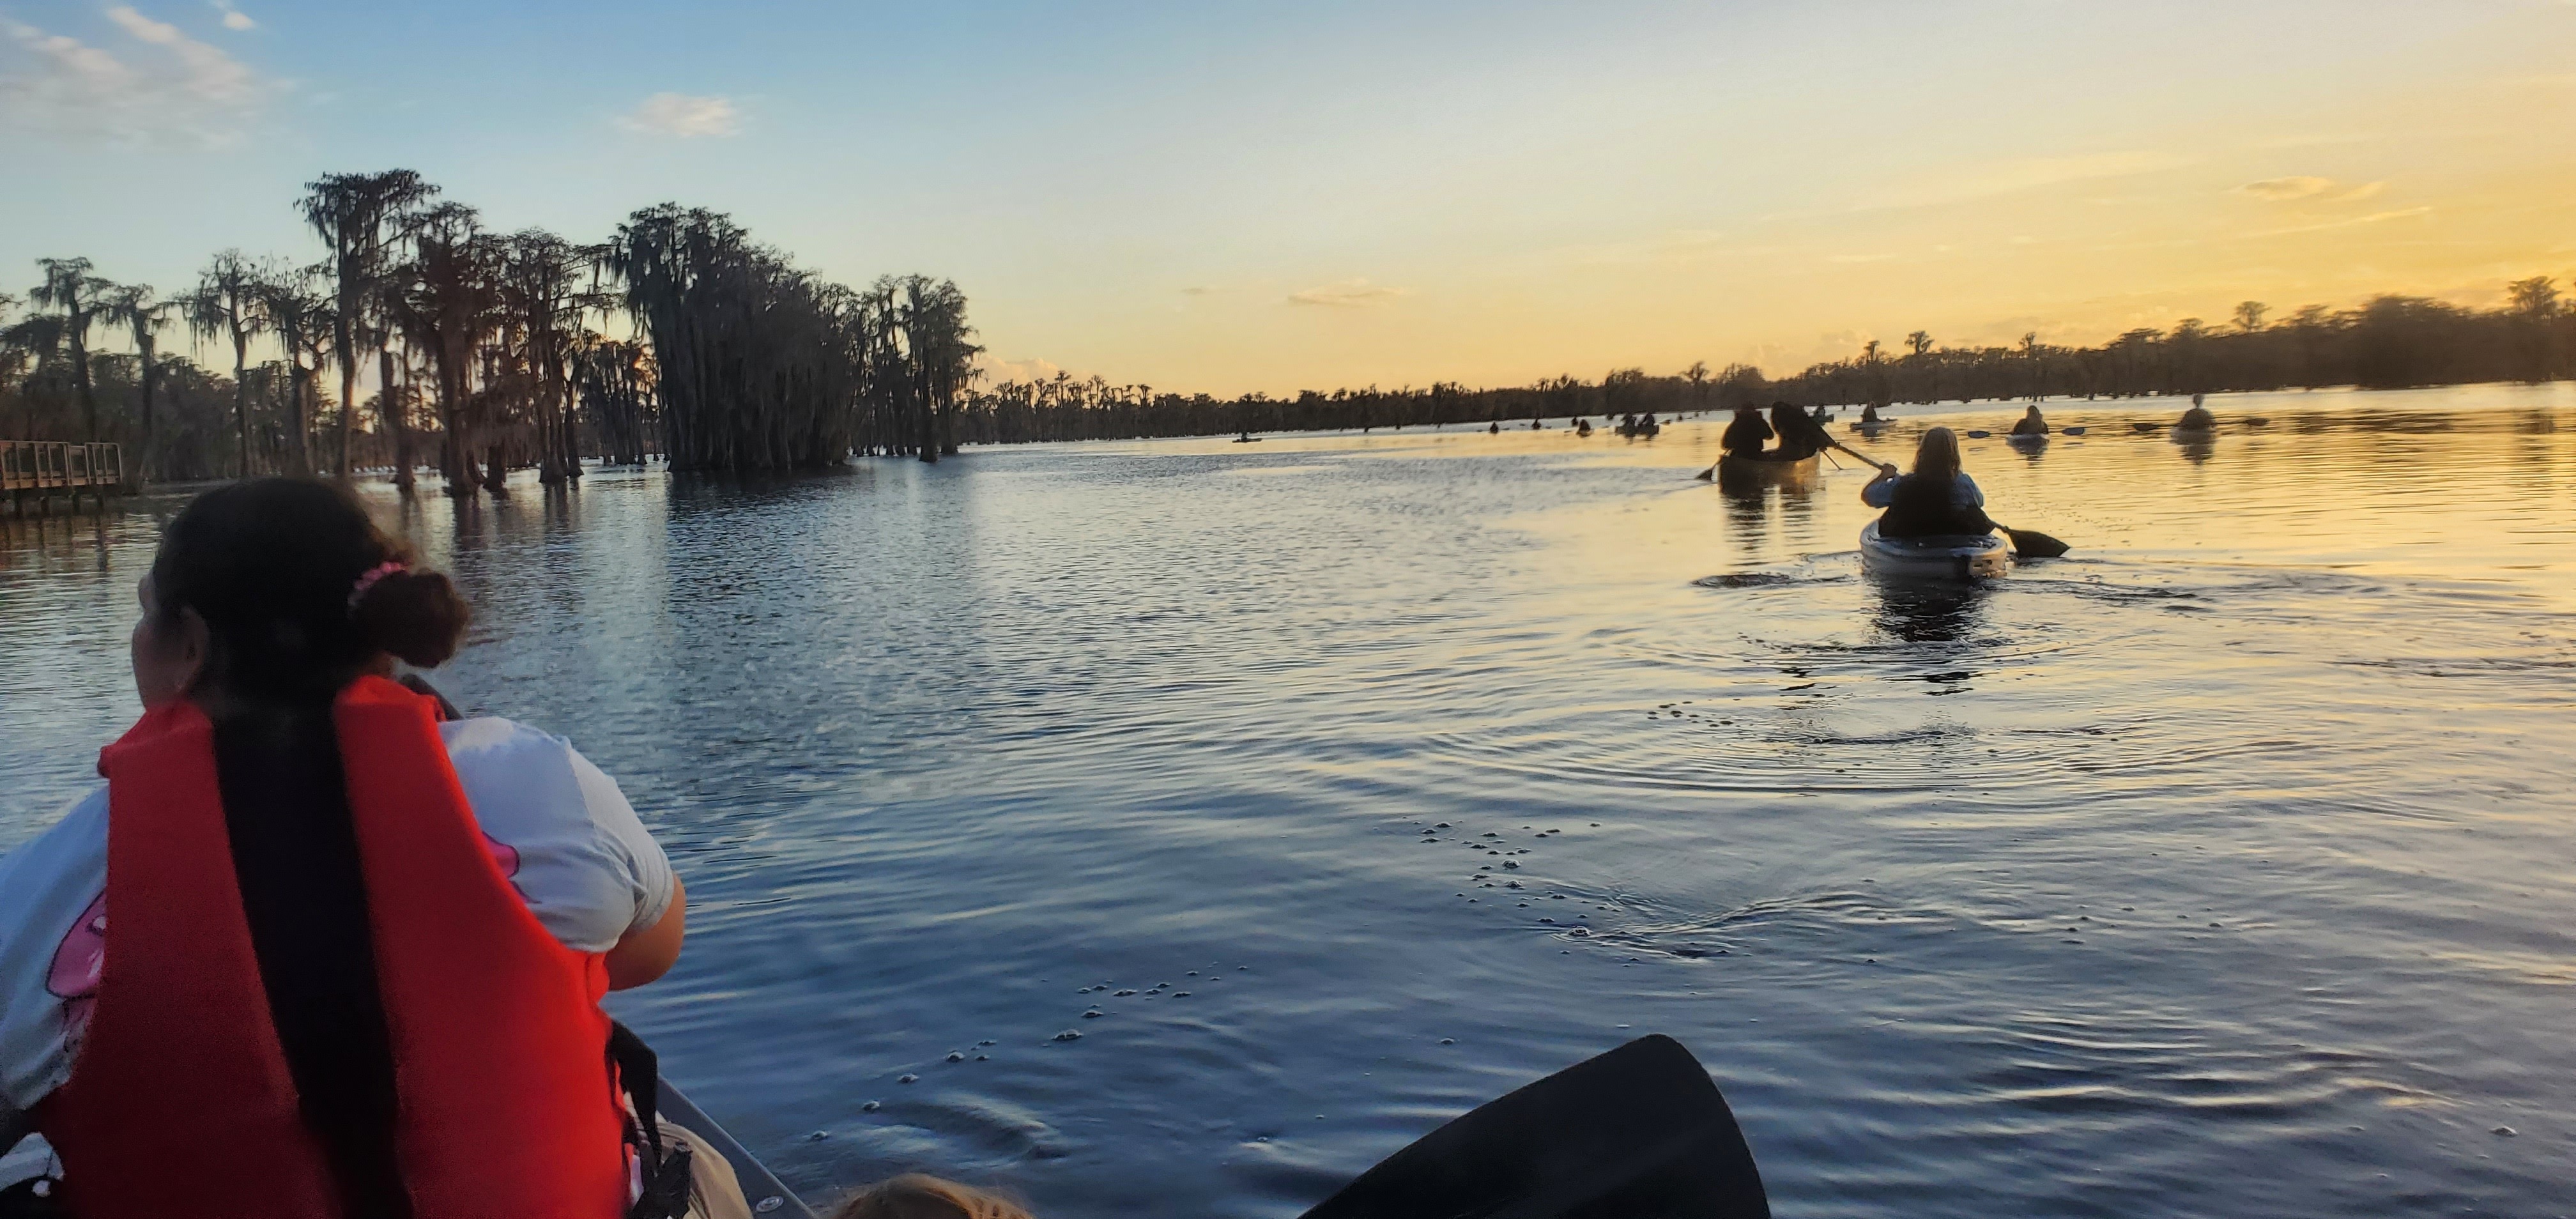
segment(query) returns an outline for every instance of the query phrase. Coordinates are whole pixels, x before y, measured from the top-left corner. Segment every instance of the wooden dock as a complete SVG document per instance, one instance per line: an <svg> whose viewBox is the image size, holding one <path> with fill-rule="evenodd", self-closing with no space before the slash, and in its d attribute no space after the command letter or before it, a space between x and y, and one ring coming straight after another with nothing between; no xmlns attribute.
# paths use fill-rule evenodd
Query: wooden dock
<svg viewBox="0 0 2576 1219"><path fill-rule="evenodd" d="M0 494L5 494L23 514L31 498L42 511L55 493L68 494L76 507L84 491L98 501L125 486L125 475L120 444L110 443L0 440Z"/></svg>

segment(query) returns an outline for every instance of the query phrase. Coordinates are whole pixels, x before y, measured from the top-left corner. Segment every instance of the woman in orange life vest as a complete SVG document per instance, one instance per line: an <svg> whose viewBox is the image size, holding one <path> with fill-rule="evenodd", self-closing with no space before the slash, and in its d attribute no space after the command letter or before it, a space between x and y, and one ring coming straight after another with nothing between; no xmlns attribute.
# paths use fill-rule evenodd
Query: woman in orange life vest
<svg viewBox="0 0 2576 1219"><path fill-rule="evenodd" d="M262 478L206 492L170 521L141 595L131 660L145 715L99 759L106 783L37 840L0 859L0 1152L33 1124L56 1149L62 1181L56 1200L79 1219L173 1216L433 1219L506 1214L615 1219L635 1201L628 1118L610 1062L602 994L659 978L677 959L686 915L681 885L612 782L559 739L493 718L438 724L434 702L386 679L397 659L428 668L455 651L468 611L445 576L417 570L347 491L317 481Z"/></svg>

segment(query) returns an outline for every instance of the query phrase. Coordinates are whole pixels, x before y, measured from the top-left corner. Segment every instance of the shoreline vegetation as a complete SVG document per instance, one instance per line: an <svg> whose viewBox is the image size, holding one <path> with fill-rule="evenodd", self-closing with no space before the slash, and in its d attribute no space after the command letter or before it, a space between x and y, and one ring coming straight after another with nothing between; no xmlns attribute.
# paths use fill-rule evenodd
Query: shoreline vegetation
<svg viewBox="0 0 2576 1219"><path fill-rule="evenodd" d="M632 466L660 456L675 470L757 472L823 469L859 455L939 459L964 445L1470 424L1651 412L1678 414L1781 401L1817 406L2127 397L2354 385L2373 388L2566 379L2576 350L2576 310L2546 275L2513 282L2504 306L2484 310L2392 294L2343 311L2312 305L2277 320L2269 306L2248 300L2224 323L2134 329L2098 345L1941 346L1925 331L1776 379L1746 363L1660 376L1626 367L1589 382L1567 375L1509 388L1348 389L1225 398L1068 377L984 384L962 290L926 275L882 276L863 290L823 280L719 214L667 203L636 211L601 242L582 244L536 229L501 234L411 170L321 176L295 206L323 252L313 263L221 251L188 287L171 293L102 277L88 258L46 258L24 299L0 293L0 437L122 443L133 477L167 483L263 473L387 472L408 490L418 467L434 467L451 495L501 490L509 470L534 468L548 485L579 477L585 460ZM170 336L183 334L194 355L169 351Z"/></svg>

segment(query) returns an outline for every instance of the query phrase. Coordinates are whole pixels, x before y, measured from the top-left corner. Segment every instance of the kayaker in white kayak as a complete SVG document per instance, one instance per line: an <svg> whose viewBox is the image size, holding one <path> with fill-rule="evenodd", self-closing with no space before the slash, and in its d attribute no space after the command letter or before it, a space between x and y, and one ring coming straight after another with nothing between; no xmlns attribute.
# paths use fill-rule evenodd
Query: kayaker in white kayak
<svg viewBox="0 0 2576 1219"><path fill-rule="evenodd" d="M641 1212L634 1180L667 1202L673 1178L618 1096L617 1046L601 995L662 977L682 948L686 901L678 878L615 784L562 740L499 718L439 722L440 701L389 680L396 660L433 667L455 652L469 615L453 586L379 531L348 490L312 479L244 480L200 495L170 521L146 579L130 659L144 716L99 758L105 782L41 836L0 859L0 1152L34 1128L54 1147L61 1181L52 1201L78 1219L137 1219L175 1215L450 1219L499 1213L613 1219Z"/></svg>
<svg viewBox="0 0 2576 1219"><path fill-rule="evenodd" d="M1957 436L1947 426L1928 429L1919 443L1912 473L1901 473L1894 464L1881 464L1879 476L1861 490L1863 502L1883 511L1879 521L1879 535L1890 538L1987 535L1996 528L1985 515L1983 493L1962 468Z"/></svg>

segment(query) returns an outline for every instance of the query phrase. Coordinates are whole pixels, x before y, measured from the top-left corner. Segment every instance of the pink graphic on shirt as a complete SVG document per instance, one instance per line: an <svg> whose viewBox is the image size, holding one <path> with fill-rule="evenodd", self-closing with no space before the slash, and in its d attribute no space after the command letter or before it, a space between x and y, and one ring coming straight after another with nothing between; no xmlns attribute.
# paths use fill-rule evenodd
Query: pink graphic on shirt
<svg viewBox="0 0 2576 1219"><path fill-rule="evenodd" d="M64 1001L62 1015L67 1052L76 1054L95 1005L103 970L107 923L105 893L94 899L59 944L47 974L46 991ZM505 877L514 881L522 863L516 848L483 834L486 847Z"/></svg>
<svg viewBox="0 0 2576 1219"><path fill-rule="evenodd" d="M47 992L65 1000L63 1007L64 1034L68 1050L76 1051L93 1008L103 969L106 925L105 897L103 893L90 904L57 948L47 978Z"/></svg>
<svg viewBox="0 0 2576 1219"><path fill-rule="evenodd" d="M520 867L520 857L515 848L491 837L486 833L481 836L486 846L505 878L514 881Z"/></svg>

